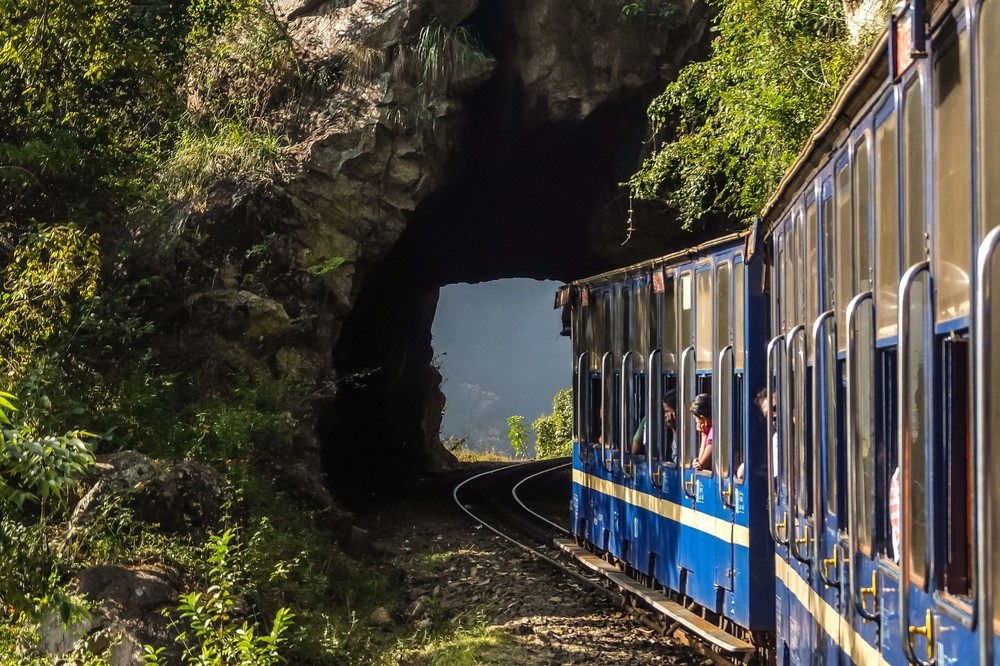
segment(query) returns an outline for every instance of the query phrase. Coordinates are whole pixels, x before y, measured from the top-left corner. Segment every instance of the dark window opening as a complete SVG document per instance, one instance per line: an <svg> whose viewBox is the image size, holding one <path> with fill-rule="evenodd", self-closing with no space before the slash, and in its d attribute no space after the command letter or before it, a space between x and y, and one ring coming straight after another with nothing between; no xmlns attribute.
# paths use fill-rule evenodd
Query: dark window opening
<svg viewBox="0 0 1000 666"><path fill-rule="evenodd" d="M938 543L944 552L939 555L944 563L943 577L938 583L941 589L953 595L968 596L971 588L972 517L971 504L971 418L970 361L971 345L967 339L949 338L942 341L941 354L942 386L940 407L943 449L940 453L943 459L944 473L938 501L944 508L943 524L939 523L945 536Z"/></svg>

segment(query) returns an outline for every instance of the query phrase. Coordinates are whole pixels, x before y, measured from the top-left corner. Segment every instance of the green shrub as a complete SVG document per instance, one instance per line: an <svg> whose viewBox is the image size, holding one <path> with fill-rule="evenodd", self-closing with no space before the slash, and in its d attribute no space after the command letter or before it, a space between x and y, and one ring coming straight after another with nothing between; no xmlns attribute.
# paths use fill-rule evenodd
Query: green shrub
<svg viewBox="0 0 1000 666"><path fill-rule="evenodd" d="M240 548L234 530L228 529L221 533L210 536L206 551L211 585L205 592L195 591L182 595L174 621L175 627L187 627L178 634L178 640L183 647L183 660L192 666L203 664L230 664L244 666L270 666L284 662L281 649L287 640L285 634L292 625L293 614L286 607L279 608L275 614L269 631L260 634L249 620L238 621L236 607L239 596L248 590L248 564L243 558L245 551ZM144 662L151 666L164 665L163 656L164 649L146 645Z"/></svg>
<svg viewBox="0 0 1000 666"><path fill-rule="evenodd" d="M541 416L533 422L532 427L536 433L535 450L537 459L542 459L572 455L572 426L573 422L572 403L572 389L566 388L557 392L553 399L551 414Z"/></svg>

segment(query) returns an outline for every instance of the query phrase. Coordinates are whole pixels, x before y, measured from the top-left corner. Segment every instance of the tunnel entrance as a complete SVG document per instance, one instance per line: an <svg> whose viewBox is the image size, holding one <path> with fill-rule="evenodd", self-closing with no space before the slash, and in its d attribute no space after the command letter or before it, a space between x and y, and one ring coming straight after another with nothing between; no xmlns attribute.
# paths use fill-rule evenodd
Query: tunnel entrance
<svg viewBox="0 0 1000 666"><path fill-rule="evenodd" d="M439 433L444 398L439 389L442 377L434 366L431 334L440 286L512 278L567 281L664 252L680 243L668 224L650 221L623 247L629 200L619 185L637 161L643 125L622 123L622 109L602 112L583 124L535 130L514 145L481 147L473 130L464 145L480 147L465 150L462 171L416 210L398 242L372 271L344 325L332 358L339 380L337 395L319 419L325 470L335 493L345 502L386 492L411 475L453 464L453 459L440 444ZM359 474L374 458L379 460L382 483L373 488L368 474ZM631 105L640 109L645 106L636 98ZM558 320L553 312L553 332L557 332Z"/></svg>
<svg viewBox="0 0 1000 666"><path fill-rule="evenodd" d="M438 440L444 401L430 338L439 289L444 285L514 278L567 281L656 256L691 243L694 238L651 209L632 205L622 184L637 169L648 132L647 105L666 83L661 79L624 91L587 114L569 113L562 119L539 117L526 108L526 88L517 69L511 12L520 11L509 2L484 2L469 22L498 62L492 78L464 99L467 121L457 141L457 155L443 184L416 208L397 242L377 266L372 266L336 343L332 359L339 383L336 397L319 417L325 469L333 491L342 498L388 491L398 481L454 462ZM383 483L373 488L370 474L358 473L377 458ZM702 38L694 32L690 43L676 47L680 58ZM635 231L626 232L632 207Z"/></svg>

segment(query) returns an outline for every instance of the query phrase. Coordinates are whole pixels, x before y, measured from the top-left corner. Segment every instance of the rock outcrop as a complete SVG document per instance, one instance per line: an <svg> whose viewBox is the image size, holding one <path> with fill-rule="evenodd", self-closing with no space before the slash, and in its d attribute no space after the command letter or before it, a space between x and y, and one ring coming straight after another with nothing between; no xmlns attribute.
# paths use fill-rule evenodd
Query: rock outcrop
<svg viewBox="0 0 1000 666"><path fill-rule="evenodd" d="M309 388L310 397L289 409L305 435L273 452L273 459L314 472L310 487L319 488L327 478L337 492L373 488L364 471L377 454L386 487L398 476L450 463L438 439L441 411L440 376L433 367L429 333L440 285L514 276L565 279L665 251L675 241L647 218L622 248L630 205L620 184L637 167L647 126L644 107L681 65L705 51L709 22L705 3L677 2L671 25L624 21L619 3L602 0L554 0L516 3L502 0L282 0L276 6L299 55L309 68L338 68L342 83L310 103L289 128L294 164L286 181L247 193L217 188L188 215L204 235L198 292L188 298L188 333L202 344L201 360L245 375L294 380ZM414 45L435 40L441 76L424 67L422 76L413 76ZM260 247L268 249L267 265L235 261Z"/></svg>

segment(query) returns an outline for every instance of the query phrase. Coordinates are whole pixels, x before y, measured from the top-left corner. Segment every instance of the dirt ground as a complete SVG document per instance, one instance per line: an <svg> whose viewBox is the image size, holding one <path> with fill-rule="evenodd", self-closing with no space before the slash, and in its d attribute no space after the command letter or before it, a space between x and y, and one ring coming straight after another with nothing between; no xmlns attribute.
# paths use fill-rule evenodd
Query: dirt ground
<svg viewBox="0 0 1000 666"><path fill-rule="evenodd" d="M404 499L383 506L367 518L376 551L395 562L404 573L409 604L401 621L413 623L417 630L450 624L465 627L477 626L508 635L502 645L482 653L476 663L493 664L597 665L646 664L712 664L710 660L687 647L662 636L614 606L606 596L564 576L558 570L534 558L488 530L476 525L452 503L448 481L437 480L428 482Z"/></svg>

